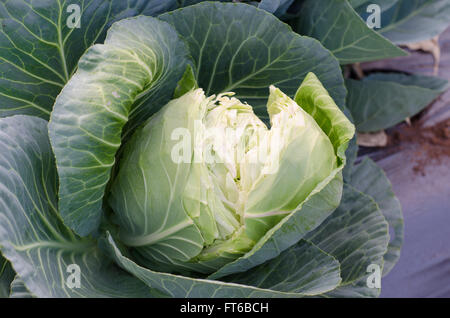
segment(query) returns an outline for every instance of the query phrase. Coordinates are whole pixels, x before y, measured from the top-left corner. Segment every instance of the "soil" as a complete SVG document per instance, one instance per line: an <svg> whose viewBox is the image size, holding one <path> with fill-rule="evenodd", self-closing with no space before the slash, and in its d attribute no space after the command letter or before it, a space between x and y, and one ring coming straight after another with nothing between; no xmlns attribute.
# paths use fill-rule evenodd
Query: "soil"
<svg viewBox="0 0 450 318"><path fill-rule="evenodd" d="M413 155L415 164L413 168L414 173L424 176L426 173L426 167L430 164L450 164L450 118L430 127L423 127L420 120L413 120L411 125L403 124L396 128L389 136L389 146L404 148L412 145L416 146Z"/></svg>

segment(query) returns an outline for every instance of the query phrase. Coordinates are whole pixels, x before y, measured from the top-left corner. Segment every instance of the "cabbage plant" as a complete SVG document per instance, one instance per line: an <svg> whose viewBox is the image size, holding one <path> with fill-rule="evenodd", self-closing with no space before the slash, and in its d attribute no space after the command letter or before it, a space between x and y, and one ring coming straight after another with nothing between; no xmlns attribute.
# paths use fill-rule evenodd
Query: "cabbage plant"
<svg viewBox="0 0 450 318"><path fill-rule="evenodd" d="M389 224L397 225L398 204L383 173L369 160L346 172L352 180L344 183L343 172L347 162L346 151L356 129L345 114L345 87L339 64L335 57L316 40L298 35L273 15L247 4L202 3L153 17L142 15L114 22L101 42L88 47L75 66L66 62L63 83L56 79L39 80L31 89L41 88L33 102L8 109L8 117L0 119L0 184L0 250L15 276L10 286L10 296L63 297L242 297L377 296L381 288L369 283L367 268L387 272L395 264L401 242L389 238ZM38 97L47 93L54 100L49 111L33 105L49 100ZM63 88L55 94L45 87L57 84Z"/></svg>

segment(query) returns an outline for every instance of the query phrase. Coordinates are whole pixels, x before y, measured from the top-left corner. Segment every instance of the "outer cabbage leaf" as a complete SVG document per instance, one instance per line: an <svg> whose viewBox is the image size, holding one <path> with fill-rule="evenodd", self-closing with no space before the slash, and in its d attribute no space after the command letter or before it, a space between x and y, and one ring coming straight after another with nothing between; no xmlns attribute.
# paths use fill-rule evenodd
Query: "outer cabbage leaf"
<svg viewBox="0 0 450 318"><path fill-rule="evenodd" d="M69 1L55 0L16 0L0 2L0 117L18 114L34 115L48 119L57 95L76 70L79 58L91 44L103 41L106 31L114 21L139 14L156 15L176 8L175 0L139 0L135 1L113 0L106 1L100 0L73 0ZM73 12L73 6L79 6L81 15L80 27L71 28L66 22L75 22L72 16Z"/></svg>
<svg viewBox="0 0 450 318"><path fill-rule="evenodd" d="M344 182L350 182L352 173L353 167L357 158L358 152L358 146L356 142L356 135L350 140L349 145L346 151L346 155L347 161L345 166L343 170L343 174ZM353 123L354 123L353 117L352 117L351 113L347 107L345 107L344 112L344 113L349 120Z"/></svg>
<svg viewBox="0 0 450 318"><path fill-rule="evenodd" d="M302 239L299 243L288 249L275 258L246 272L229 276L224 278L225 281L254 286L273 290L284 291L294 291L303 293L311 296L321 294L335 289L341 281L340 272L340 265L338 261L331 256L325 253L312 243Z"/></svg>
<svg viewBox="0 0 450 318"><path fill-rule="evenodd" d="M408 55L405 52L393 44L374 30L370 29L349 4L347 0L336 0L332 1L324 0L306 0L301 6L299 19L292 23L295 31L303 35L307 35L316 38L328 49L334 54L341 64L347 64Z"/></svg>
<svg viewBox="0 0 450 318"><path fill-rule="evenodd" d="M346 165L343 170L343 176L344 182L349 182L351 181L352 173L354 166L354 164L357 158L358 152L358 146L356 142L356 134L351 140L347 149L346 154L347 161Z"/></svg>
<svg viewBox="0 0 450 318"><path fill-rule="evenodd" d="M320 297L329 298L375 298L380 296L381 289L377 288L368 288L367 282L368 276L370 272L361 278L349 284L343 284L331 292L320 295ZM363 273L363 271L360 272Z"/></svg>
<svg viewBox="0 0 450 318"><path fill-rule="evenodd" d="M194 62L195 76L199 87L204 88L206 96L231 91L236 92L236 98L247 102L254 107L256 114L267 120L266 104L269 86L274 85L291 97L295 94L299 84L309 72L314 72L336 102L341 108L345 103L346 91L342 84L343 80L338 62L317 40L300 36L271 14L247 4L231 3L207 2L184 8L158 16L173 25L186 42Z"/></svg>
<svg viewBox="0 0 450 318"><path fill-rule="evenodd" d="M265 10L273 14L278 17L283 16L287 11L294 1L295 0L261 0L258 5L258 8Z"/></svg>
<svg viewBox="0 0 450 318"><path fill-rule="evenodd" d="M382 169L373 162L370 158L365 158L362 162L355 167L352 174L351 184L360 191L372 197L375 201L389 224L391 235L388 250L384 256L384 262L383 275L387 275L399 259L401 247L403 243L403 236L404 229L401 205L399 201L392 190L392 185Z"/></svg>
<svg viewBox="0 0 450 318"><path fill-rule="evenodd" d="M48 137L46 121L35 117L19 115L0 119L0 148L8 150L0 153L0 243L1 253L8 259L26 287L34 296L42 297L151 297L150 289L135 278L122 271L100 252L95 241L88 239L80 239L63 224L56 208L57 177L55 164ZM68 266L72 264L79 265L80 283L79 288L66 284L71 280Z"/></svg>
<svg viewBox="0 0 450 318"><path fill-rule="evenodd" d="M344 185L344 192L340 206L314 231L310 233L305 237L324 251L335 257L340 263L342 282L337 289L325 294L325 296L343 297L348 293L359 293L363 296L372 296L380 291L376 288L369 288L366 282L369 275L367 271L368 266L372 264L378 265L381 271L383 267L383 257L386 253L389 240L388 224L375 202L371 197L360 192L348 185Z"/></svg>
<svg viewBox="0 0 450 318"><path fill-rule="evenodd" d="M404 44L420 42L430 39L444 31L450 24L450 3L446 0L375 0L367 2L380 5L382 9L381 18L381 27L378 31L384 36L397 44ZM366 4L356 9L361 15L364 20L369 13L366 12Z"/></svg>
<svg viewBox="0 0 450 318"><path fill-rule="evenodd" d="M0 252L0 298L8 298L10 294L11 288L11 283L13 282L15 275L15 273L11 266L11 264L5 259L3 257Z"/></svg>
<svg viewBox="0 0 450 318"><path fill-rule="evenodd" d="M278 273L274 269L272 279L276 280L285 275L293 277L294 281L290 284L287 282L279 281L278 290L274 290L236 283L213 280L193 278L177 275L152 271L140 266L122 254L110 234L102 241L103 248L108 251L120 266L139 278L151 288L156 289L165 294L172 297L208 298L255 297L275 297L280 298L305 297L317 292L331 288L339 283L338 269L338 265L336 261L312 245L295 247L290 251L286 253L283 257L295 255L298 260L298 264L303 267L297 268L290 267L288 272ZM316 256L318 261L317 265L314 269L310 276L302 278L295 275L310 268L307 261L303 257L307 255L310 256ZM327 282L318 276L319 273L326 273ZM280 260L286 262L286 259ZM302 252L306 254L302 256Z"/></svg>
<svg viewBox="0 0 450 318"><path fill-rule="evenodd" d="M11 285L11 291L10 298L31 298L35 297L29 292L21 278L17 275L16 275Z"/></svg>
<svg viewBox="0 0 450 318"><path fill-rule="evenodd" d="M372 132L391 127L407 118L417 114L443 92L448 88L448 81L435 77L420 75L409 75L398 73L373 73L360 81L351 79L346 79L346 84L348 92L347 106L351 112L357 130L361 132Z"/></svg>
<svg viewBox="0 0 450 318"><path fill-rule="evenodd" d="M154 18L141 16L136 18L124 19L114 24L109 30L104 44L98 44L91 47L81 59L77 71L64 88L56 101L49 126L49 132L57 163L59 178L59 210L65 223L81 235L89 234L99 226L102 202L106 185L110 177L111 169L115 162L115 155L121 144L122 132L126 123L129 132L156 111L172 97L178 81L185 71L188 60L186 48L171 26Z"/></svg>

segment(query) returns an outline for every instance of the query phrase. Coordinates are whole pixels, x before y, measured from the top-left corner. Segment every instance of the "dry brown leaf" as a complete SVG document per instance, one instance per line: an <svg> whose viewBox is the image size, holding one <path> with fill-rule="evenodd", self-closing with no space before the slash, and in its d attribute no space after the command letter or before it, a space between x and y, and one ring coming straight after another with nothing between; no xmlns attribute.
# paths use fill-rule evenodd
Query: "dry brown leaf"
<svg viewBox="0 0 450 318"><path fill-rule="evenodd" d="M433 38L432 39L410 44L405 45L408 49L413 50L419 50L430 53L433 55L434 61L433 73L434 75L438 75L439 66L440 60L440 55L439 36L437 36Z"/></svg>
<svg viewBox="0 0 450 318"><path fill-rule="evenodd" d="M357 144L361 146L370 147L383 147L387 146L388 142L388 137L384 130L381 130L381 131L373 133L357 133Z"/></svg>

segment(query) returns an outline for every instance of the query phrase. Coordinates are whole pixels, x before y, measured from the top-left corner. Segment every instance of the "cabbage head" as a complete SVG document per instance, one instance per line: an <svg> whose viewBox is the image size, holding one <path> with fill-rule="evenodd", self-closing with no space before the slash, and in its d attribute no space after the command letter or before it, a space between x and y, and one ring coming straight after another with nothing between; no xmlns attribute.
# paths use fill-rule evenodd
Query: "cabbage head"
<svg viewBox="0 0 450 318"><path fill-rule="evenodd" d="M192 270L207 274L212 272L249 251L263 235L287 215L296 210L317 186L329 177L338 165L338 158L334 151L333 144L314 119L293 100L271 85L267 106L270 122L270 129L254 114L252 107L227 93L207 97L201 88L191 91L180 97L171 101L139 128L124 149L118 175L114 182L109 200L120 225L120 241L131 249L138 260L147 267L158 270L171 268L175 271ZM306 80L317 81L316 77L311 73ZM349 132L352 126L348 122Z"/></svg>

